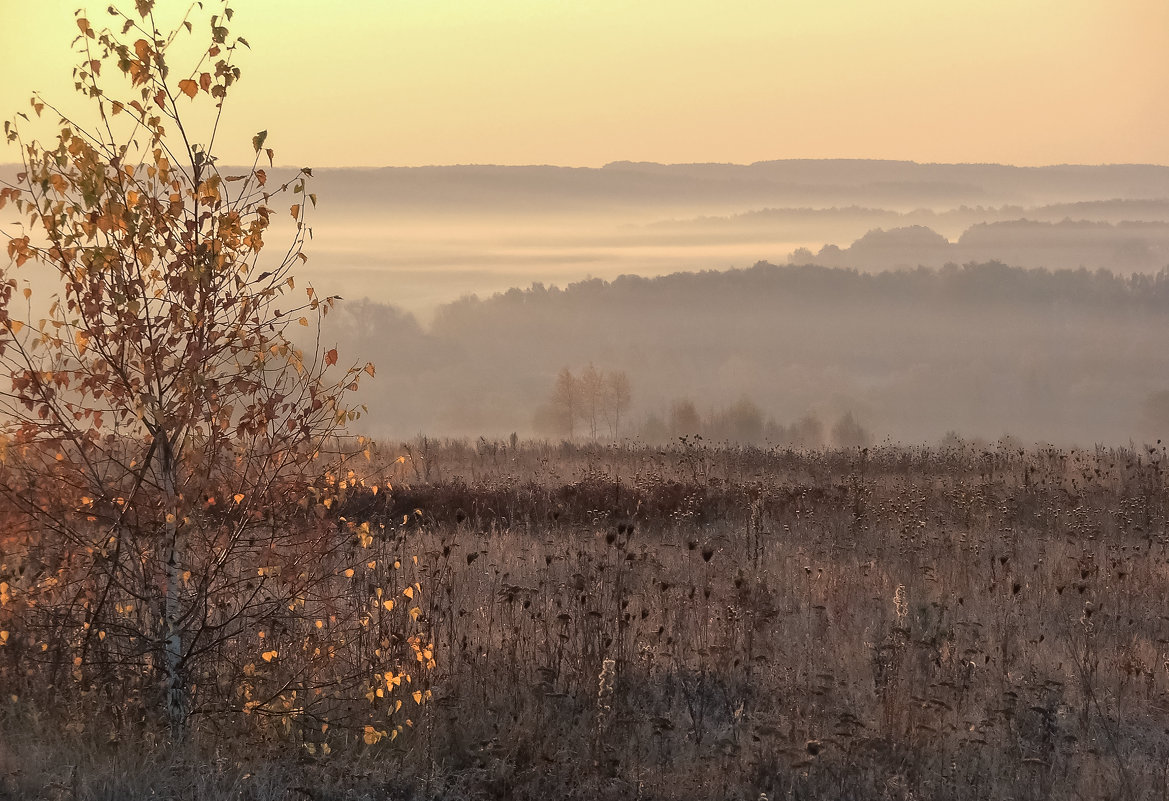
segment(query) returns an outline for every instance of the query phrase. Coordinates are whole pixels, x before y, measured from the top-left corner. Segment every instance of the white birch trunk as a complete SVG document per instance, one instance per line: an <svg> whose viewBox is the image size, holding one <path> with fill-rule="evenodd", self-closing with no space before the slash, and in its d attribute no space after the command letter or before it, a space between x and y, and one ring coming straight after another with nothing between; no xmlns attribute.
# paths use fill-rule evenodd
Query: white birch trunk
<svg viewBox="0 0 1169 801"><path fill-rule="evenodd" d="M187 686L181 671L182 649L182 634L179 622L182 572L182 548L178 538L176 465L170 443L163 432L159 432L162 438L160 456L166 512L163 546L166 584L163 614L164 636L163 640L166 712L174 735L180 737L185 726L188 709Z"/></svg>

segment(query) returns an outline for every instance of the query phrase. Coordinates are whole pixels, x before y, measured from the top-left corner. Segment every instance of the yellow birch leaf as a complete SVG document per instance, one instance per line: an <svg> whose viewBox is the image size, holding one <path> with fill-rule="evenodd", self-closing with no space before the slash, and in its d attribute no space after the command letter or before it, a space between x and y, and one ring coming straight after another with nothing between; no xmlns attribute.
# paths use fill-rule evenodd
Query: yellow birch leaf
<svg viewBox="0 0 1169 801"><path fill-rule="evenodd" d="M184 94L193 99L197 94L199 90L199 84L194 80L190 79L186 79L179 82L178 87Z"/></svg>

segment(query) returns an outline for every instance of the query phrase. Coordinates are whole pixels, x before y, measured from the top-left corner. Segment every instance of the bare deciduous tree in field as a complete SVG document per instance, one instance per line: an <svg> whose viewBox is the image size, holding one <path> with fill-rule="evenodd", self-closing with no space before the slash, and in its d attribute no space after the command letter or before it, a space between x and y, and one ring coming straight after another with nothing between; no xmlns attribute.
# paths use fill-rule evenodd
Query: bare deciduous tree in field
<svg viewBox="0 0 1169 801"><path fill-rule="evenodd" d="M575 423L582 413L583 403L578 379L565 367L558 373L551 396L551 407L553 415L553 421L560 433L566 434L569 440L573 439Z"/></svg>
<svg viewBox="0 0 1169 801"><path fill-rule="evenodd" d="M589 363L579 376L574 376L567 366L561 369L556 378L547 403L537 411L537 426L572 440L577 420L582 423L590 440L597 441L601 422L607 422L611 438L617 439L622 415L628 410L632 398L630 381L624 371L603 371Z"/></svg>
<svg viewBox="0 0 1169 801"><path fill-rule="evenodd" d="M615 440L619 438L621 420L622 416L628 409L632 399L631 385L627 375L624 371L618 370L605 374L604 403L605 415L610 428L611 437Z"/></svg>
<svg viewBox="0 0 1169 801"><path fill-rule="evenodd" d="M304 259L305 210L317 200L307 189L308 168L278 184L260 164L273 162L264 131L253 138L255 157L250 168L223 170L213 154L223 104L241 74L233 59L247 41L228 32L233 10L219 3L197 65L188 70L170 62L175 43L196 29L189 18L167 33L156 24L152 0L137 0L133 13L110 8L116 29L99 30L78 12L76 87L94 114L90 124L66 117L38 96L31 101L35 116L57 120L53 136L44 142L25 138L28 115L3 127L23 163L15 184L0 188L0 203L20 219L4 230L9 264L0 275L0 487L14 527L3 545L3 643L15 665L38 665L61 687L109 700L112 715L135 707L160 709L179 732L193 713L233 709L327 729L327 702L371 705L403 681L399 657L428 664L433 656L421 639L400 637L398 616L419 617L381 585L409 580L392 560L371 559L376 529L322 519L360 480L344 469L340 430L358 414L343 403L369 365L338 366L338 350L320 342L319 323L335 301L295 282L291 269ZM272 259L264 238L278 213L296 222L289 243ZM291 336L302 329L311 345L302 349ZM367 743L390 730L367 726ZM371 579L357 587L354 565ZM345 656L360 642L362 659Z"/></svg>

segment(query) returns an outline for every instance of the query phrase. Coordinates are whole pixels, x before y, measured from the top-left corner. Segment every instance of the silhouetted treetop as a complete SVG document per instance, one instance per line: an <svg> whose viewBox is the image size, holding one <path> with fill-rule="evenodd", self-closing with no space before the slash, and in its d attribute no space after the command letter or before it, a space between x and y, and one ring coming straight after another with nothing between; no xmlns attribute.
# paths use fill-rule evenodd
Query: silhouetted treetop
<svg viewBox="0 0 1169 801"><path fill-rule="evenodd" d="M485 314L498 323L497 315L505 309L521 310L534 321L569 310L590 315L591 322L598 325L614 313L623 315L646 303L667 304L676 309L720 307L724 304L777 307L807 301L906 303L961 307L993 305L1011 307L1024 305L1081 307L1086 310L1143 309L1154 312L1169 311L1169 267L1154 274L1122 275L1106 271L1022 269L995 262L948 265L940 269L921 268L868 273L853 269L802 265L776 265L761 261L749 269L679 273L653 278L625 275L611 281L593 279L572 283L562 289L536 284L527 289L514 289L483 300L470 295L441 309L436 321L437 332L450 325L464 325Z"/></svg>

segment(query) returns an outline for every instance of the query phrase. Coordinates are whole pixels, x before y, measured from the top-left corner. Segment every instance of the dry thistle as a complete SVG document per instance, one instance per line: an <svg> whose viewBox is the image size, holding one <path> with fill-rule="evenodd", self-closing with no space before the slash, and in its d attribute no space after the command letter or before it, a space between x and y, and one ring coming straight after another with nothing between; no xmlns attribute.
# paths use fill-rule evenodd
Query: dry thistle
<svg viewBox="0 0 1169 801"><path fill-rule="evenodd" d="M908 613L908 605L906 589L903 584L898 584L894 593L893 600L898 620L898 624L903 627Z"/></svg>
<svg viewBox="0 0 1169 801"><path fill-rule="evenodd" d="M615 661L609 657L603 660L601 671L598 676L598 694L597 703L599 715L603 718L611 709L613 694L613 683L615 675Z"/></svg>

